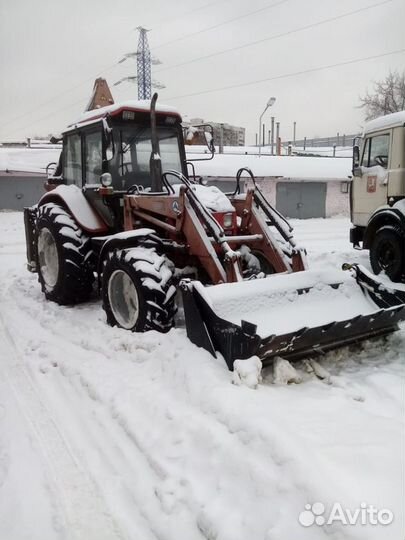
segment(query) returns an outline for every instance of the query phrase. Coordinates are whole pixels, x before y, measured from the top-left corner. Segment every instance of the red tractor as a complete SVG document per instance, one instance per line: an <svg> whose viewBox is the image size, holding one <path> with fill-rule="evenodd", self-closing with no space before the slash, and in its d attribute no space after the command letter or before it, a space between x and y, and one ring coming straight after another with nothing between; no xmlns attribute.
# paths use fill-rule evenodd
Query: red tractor
<svg viewBox="0 0 405 540"><path fill-rule="evenodd" d="M97 283L109 324L140 332L150 330L167 331L174 325L178 285L182 291L187 332L191 340L213 352L220 350L231 370L234 359L259 354L263 358L277 355L300 356L316 349L322 350L369 335L384 333L393 329L403 313L402 302L389 298L393 315L381 317L387 310L373 298L373 312L381 312L378 324L360 314L358 322L342 331L336 326L343 317L325 321L309 332L285 332L281 335L259 335L255 324L246 319L237 325L218 316L209 297L226 284L241 284L235 293L255 302L254 289L261 299L274 289L275 277L287 278L292 272L302 272L306 284L298 294L308 293L319 278L306 272L305 252L296 246L288 223L266 200L248 169L238 170L234 192L226 194L188 173L181 117L173 108L156 106L157 94L150 102L128 102L87 112L63 133L63 149L56 170L46 183L46 192L36 206L25 209L28 269L37 273L45 297L60 304L74 304L88 299ZM356 284L365 279L378 288L379 284L356 267L356 281L345 275L331 284L336 289L347 279ZM241 193L240 180L242 173L250 175L252 186ZM371 327L365 333L364 325Z"/></svg>

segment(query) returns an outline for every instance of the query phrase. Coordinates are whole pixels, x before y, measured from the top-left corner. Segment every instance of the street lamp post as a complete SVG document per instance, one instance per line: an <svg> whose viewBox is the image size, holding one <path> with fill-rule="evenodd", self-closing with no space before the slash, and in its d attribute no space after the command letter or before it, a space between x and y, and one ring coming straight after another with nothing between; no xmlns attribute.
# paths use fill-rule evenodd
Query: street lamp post
<svg viewBox="0 0 405 540"><path fill-rule="evenodd" d="M259 121L259 129L258 133L259 137L259 157L261 154L261 135L262 119L264 115L268 108L269 108L275 103L276 99L275 97L271 97L268 101L265 108L263 112L260 116Z"/></svg>

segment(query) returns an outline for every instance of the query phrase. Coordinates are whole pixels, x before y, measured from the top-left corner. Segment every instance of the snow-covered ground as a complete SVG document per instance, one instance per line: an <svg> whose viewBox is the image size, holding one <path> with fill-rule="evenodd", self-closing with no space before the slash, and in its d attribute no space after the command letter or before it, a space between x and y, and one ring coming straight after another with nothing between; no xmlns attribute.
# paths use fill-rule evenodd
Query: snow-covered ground
<svg viewBox="0 0 405 540"><path fill-rule="evenodd" d="M325 539L402 540L404 536L404 413L404 360L405 330L386 339L330 353L319 362L328 372L323 380L306 371L303 363L297 364L302 383L289 385L275 384L271 368L263 372L263 380L256 390L234 384L223 362L190 344L181 328L164 335L152 333L137 335L107 326L98 298L72 309L44 301L36 277L25 270L25 248L22 213L0 213L0 538L6 540L102 539L183 540L309 540ZM297 242L308 247L311 268L336 268L346 261L358 261L367 265L367 253L352 250L348 240L349 222L345 219L295 221ZM298 518L306 505L321 502L329 509L334 502L354 512L363 503L390 510L395 514L391 525L300 525Z"/></svg>

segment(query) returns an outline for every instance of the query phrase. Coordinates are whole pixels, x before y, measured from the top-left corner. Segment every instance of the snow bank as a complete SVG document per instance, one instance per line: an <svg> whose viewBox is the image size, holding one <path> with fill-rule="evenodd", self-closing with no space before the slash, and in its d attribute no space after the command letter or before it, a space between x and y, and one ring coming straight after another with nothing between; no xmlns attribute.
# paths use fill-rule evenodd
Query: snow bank
<svg viewBox="0 0 405 540"><path fill-rule="evenodd" d="M26 148L0 148L0 171L11 170L9 171L32 172L41 173L45 174L46 167L49 163L53 162L57 163L60 155L60 149L56 149L48 148L44 149Z"/></svg>

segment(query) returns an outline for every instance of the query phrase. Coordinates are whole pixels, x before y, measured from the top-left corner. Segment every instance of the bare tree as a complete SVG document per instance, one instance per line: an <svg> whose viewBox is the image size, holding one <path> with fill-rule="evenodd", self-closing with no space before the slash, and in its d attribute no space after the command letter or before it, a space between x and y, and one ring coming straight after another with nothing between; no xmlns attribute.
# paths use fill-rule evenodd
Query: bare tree
<svg viewBox="0 0 405 540"><path fill-rule="evenodd" d="M365 109L366 119L367 121L380 116L400 111L405 109L405 72L401 74L396 71L390 73L385 79L374 83L374 93L367 92L364 97L359 98L361 103L360 107Z"/></svg>

